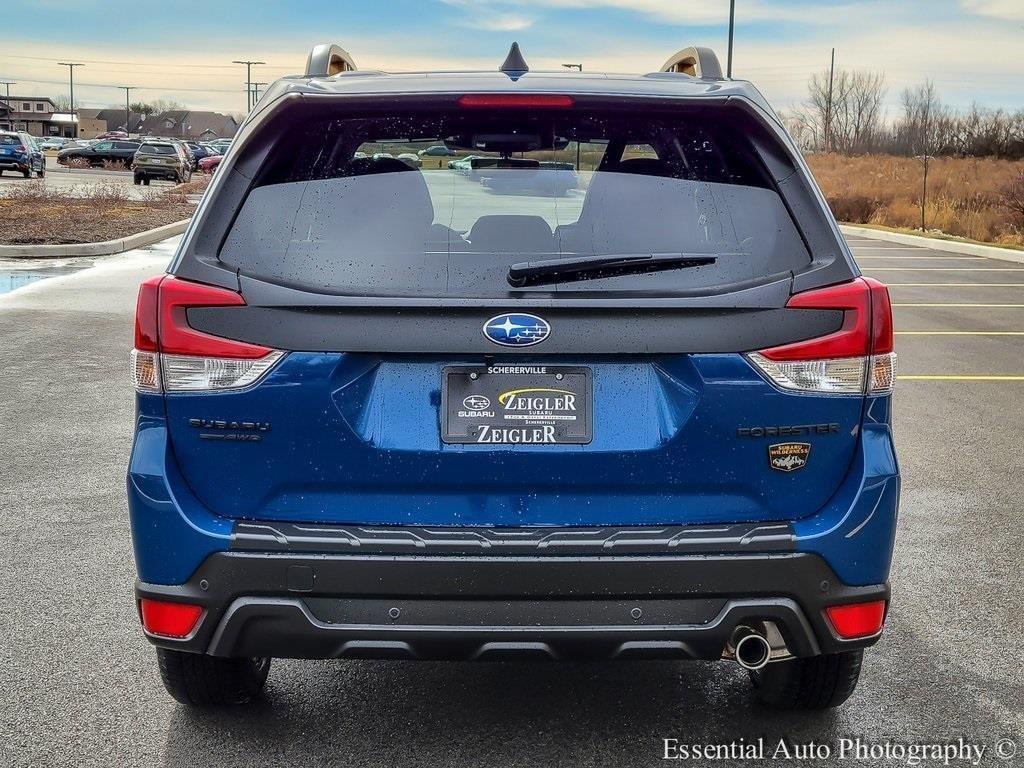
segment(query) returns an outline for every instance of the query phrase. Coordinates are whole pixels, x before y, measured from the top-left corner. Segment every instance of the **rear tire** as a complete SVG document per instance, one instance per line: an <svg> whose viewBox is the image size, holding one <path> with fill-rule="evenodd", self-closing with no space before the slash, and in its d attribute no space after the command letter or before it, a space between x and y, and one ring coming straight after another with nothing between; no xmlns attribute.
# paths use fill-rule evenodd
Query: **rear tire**
<svg viewBox="0 0 1024 768"><path fill-rule="evenodd" d="M221 658L160 648L156 648L162 682L169 694L176 700L185 705L202 707L240 705L249 703L260 695L265 685L271 662L270 658Z"/></svg>
<svg viewBox="0 0 1024 768"><path fill-rule="evenodd" d="M797 710L823 710L836 707L844 703L853 693L857 685L863 657L863 649L772 663L751 674L757 697L762 703L773 708Z"/></svg>
<svg viewBox="0 0 1024 768"><path fill-rule="evenodd" d="M27 170L22 172L23 177L27 179L30 178L31 174L31 170Z"/></svg>

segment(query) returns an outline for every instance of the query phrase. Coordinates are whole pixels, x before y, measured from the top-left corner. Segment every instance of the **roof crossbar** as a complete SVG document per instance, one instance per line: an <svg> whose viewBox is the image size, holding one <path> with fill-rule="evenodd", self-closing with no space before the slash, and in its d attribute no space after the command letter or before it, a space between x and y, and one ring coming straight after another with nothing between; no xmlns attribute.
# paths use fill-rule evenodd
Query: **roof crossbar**
<svg viewBox="0 0 1024 768"><path fill-rule="evenodd" d="M723 75L720 63L714 51L708 47L694 47L684 48L668 59L659 71L666 72L683 73L699 79L722 79Z"/></svg>
<svg viewBox="0 0 1024 768"><path fill-rule="evenodd" d="M355 71L357 68L351 56L339 46L334 44L319 44L312 48L307 60L305 77L326 77L349 71Z"/></svg>

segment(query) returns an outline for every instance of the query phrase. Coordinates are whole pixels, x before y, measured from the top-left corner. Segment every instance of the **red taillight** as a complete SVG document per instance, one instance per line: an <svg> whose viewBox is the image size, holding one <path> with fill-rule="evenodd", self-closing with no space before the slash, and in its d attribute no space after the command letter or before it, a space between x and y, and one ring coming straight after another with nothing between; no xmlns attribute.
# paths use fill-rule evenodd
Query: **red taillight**
<svg viewBox="0 0 1024 768"><path fill-rule="evenodd" d="M787 302L787 309L830 309L843 311L843 322L839 329L827 335L750 353L747 357L777 385L785 389L843 394L883 393L891 390L895 375L891 305L886 287L871 278L857 278L849 282L795 294Z"/></svg>
<svg viewBox="0 0 1024 768"><path fill-rule="evenodd" d="M155 352L159 351L158 340L158 322L159 310L158 306L159 286L167 275L159 275L143 282L140 286L137 304L135 323L135 346L136 350Z"/></svg>
<svg viewBox="0 0 1024 768"><path fill-rule="evenodd" d="M148 633L165 637L176 638L184 638L191 634L197 625L205 609L198 605L160 601L143 598L140 602L140 613L143 626Z"/></svg>
<svg viewBox="0 0 1024 768"><path fill-rule="evenodd" d="M836 634L843 639L855 639L873 636L881 632L884 623L886 604L884 600L841 605L826 607L825 612L828 620Z"/></svg>
<svg viewBox="0 0 1024 768"><path fill-rule="evenodd" d="M531 94L504 93L500 94L467 94L460 97L458 101L459 106L465 108L564 108L573 106L574 100L571 96L560 94Z"/></svg>
<svg viewBox="0 0 1024 768"><path fill-rule="evenodd" d="M787 308L810 309L835 309L844 311L843 323L840 329L826 336L764 350L760 352L762 356L774 361L820 359L865 356L871 353L874 314L872 307L875 289L865 278L858 278L850 282L796 294L787 301ZM885 298L885 307L889 308L886 289L881 284L875 283ZM889 335L891 352L891 329Z"/></svg>
<svg viewBox="0 0 1024 768"><path fill-rule="evenodd" d="M13 150L17 153L25 153L27 148L23 145L16 145Z"/></svg>
<svg viewBox="0 0 1024 768"><path fill-rule="evenodd" d="M159 284L159 344L161 353L171 354L250 359L262 358L273 350L266 347L217 337L193 329L188 323L186 314L189 307L244 306L245 302L240 294L223 288L196 283L168 276Z"/></svg>
<svg viewBox="0 0 1024 768"><path fill-rule="evenodd" d="M872 335L871 354L878 355L892 352L894 348L892 310L890 299L887 287L876 279L864 277L862 280L869 286L871 293L872 321Z"/></svg>
<svg viewBox="0 0 1024 768"><path fill-rule="evenodd" d="M197 307L234 307L246 305L243 297L234 291L166 276L146 280L140 288L137 308L132 368L136 389L142 392L227 390L243 388L254 384L276 364L284 352L262 346L215 336L195 329L188 323L187 310Z"/></svg>

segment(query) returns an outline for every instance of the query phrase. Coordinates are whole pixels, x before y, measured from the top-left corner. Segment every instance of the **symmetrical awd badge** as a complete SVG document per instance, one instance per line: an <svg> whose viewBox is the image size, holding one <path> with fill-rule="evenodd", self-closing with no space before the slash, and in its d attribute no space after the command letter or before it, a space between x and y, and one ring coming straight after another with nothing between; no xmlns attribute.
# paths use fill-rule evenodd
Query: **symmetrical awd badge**
<svg viewBox="0 0 1024 768"><path fill-rule="evenodd" d="M529 346L543 342L550 334L550 325L543 319L535 315L522 313L509 313L495 316L484 323L482 330L486 338L495 344L512 347Z"/></svg>

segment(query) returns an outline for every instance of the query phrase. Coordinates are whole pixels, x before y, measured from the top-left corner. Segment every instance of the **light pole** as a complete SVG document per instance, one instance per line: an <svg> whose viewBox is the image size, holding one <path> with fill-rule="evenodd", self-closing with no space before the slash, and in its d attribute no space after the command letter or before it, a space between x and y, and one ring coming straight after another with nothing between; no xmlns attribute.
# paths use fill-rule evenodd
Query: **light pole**
<svg viewBox="0 0 1024 768"><path fill-rule="evenodd" d="M70 90L70 105L71 121L75 136L78 137L78 126L75 117L74 80L74 71L75 67L80 67L85 65L82 63L71 63L59 62L59 66L65 66L69 67Z"/></svg>
<svg viewBox="0 0 1024 768"><path fill-rule="evenodd" d="M262 61L248 60L233 60L232 63L245 65L247 68L247 114L252 108L252 90L251 69L252 65L261 65L267 63Z"/></svg>
<svg viewBox="0 0 1024 768"><path fill-rule="evenodd" d="M732 78L733 52L734 31L735 21L735 0L730 0L730 9L729 22L728 41L727 64L727 77Z"/></svg>
<svg viewBox="0 0 1024 768"><path fill-rule="evenodd" d="M135 87L129 86L119 86L119 88L125 91L126 116L125 127L126 133L130 136L131 131L130 128L130 91L135 89Z"/></svg>

